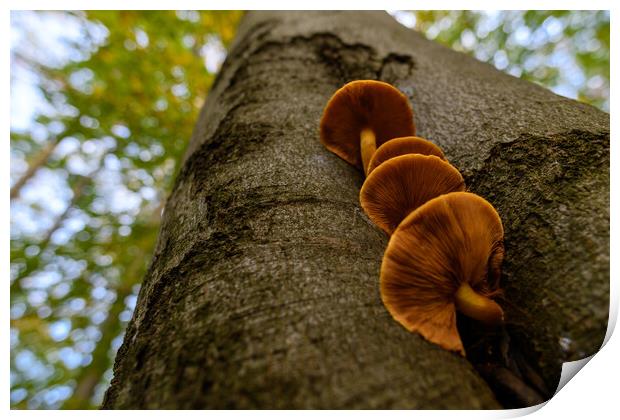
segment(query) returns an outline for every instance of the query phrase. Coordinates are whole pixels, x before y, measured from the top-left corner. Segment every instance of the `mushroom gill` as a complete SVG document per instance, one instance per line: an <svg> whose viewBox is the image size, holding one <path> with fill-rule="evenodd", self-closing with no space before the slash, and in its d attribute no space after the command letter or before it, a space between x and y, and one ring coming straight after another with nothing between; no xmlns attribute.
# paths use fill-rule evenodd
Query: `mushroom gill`
<svg viewBox="0 0 620 420"><path fill-rule="evenodd" d="M410 213L431 199L440 195L456 191L463 191L465 187L464 180L456 168L436 156L428 156L417 154L408 154L390 159L374 169L365 180L360 192L360 204L368 216L373 222L387 233L391 234L401 221Z"/></svg>
<svg viewBox="0 0 620 420"><path fill-rule="evenodd" d="M443 160L446 160L442 151L438 146L427 140L419 137L411 136L406 137L401 137L392 139L383 144L376 150L369 163L367 172L369 174L378 166L389 159L406 154L412 154L433 155L438 157Z"/></svg>
<svg viewBox="0 0 620 420"><path fill-rule="evenodd" d="M407 97L394 87L387 83L371 80L357 80L347 84L335 92L325 107L320 124L320 138L325 147L349 163L366 172L369 162L377 147L391 139L397 137L415 135L415 130L412 111Z"/></svg>
<svg viewBox="0 0 620 420"><path fill-rule="evenodd" d="M464 354L464 350L456 325L456 309L468 316L488 324L498 324L503 322L503 310L490 297L497 293L499 271L503 257L503 229L500 217L490 203L477 195L465 192L455 192L432 199L405 218L391 237L382 262L380 285L382 300L393 318L410 331L419 333L428 340L446 349Z"/></svg>

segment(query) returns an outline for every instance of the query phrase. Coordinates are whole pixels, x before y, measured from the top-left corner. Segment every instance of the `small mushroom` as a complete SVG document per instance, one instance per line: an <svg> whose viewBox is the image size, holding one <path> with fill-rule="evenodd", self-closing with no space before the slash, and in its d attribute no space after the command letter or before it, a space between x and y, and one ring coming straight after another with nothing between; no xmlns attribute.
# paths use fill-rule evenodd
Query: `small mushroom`
<svg viewBox="0 0 620 420"><path fill-rule="evenodd" d="M409 154L389 159L372 171L364 182L360 192L360 204L368 216L373 222L387 233L391 234L405 217L432 198L455 191L463 191L465 187L464 181L458 170L451 165L436 156L427 156L419 154Z"/></svg>
<svg viewBox="0 0 620 420"><path fill-rule="evenodd" d="M445 158L443 152L439 147L427 140L419 137L412 136L395 138L388 141L380 146L373 155L369 163L367 172L369 174L378 166L382 163L392 158L407 154L411 154L434 155L445 161Z"/></svg>
<svg viewBox="0 0 620 420"><path fill-rule="evenodd" d="M503 229L501 219L490 203L475 194L464 192L455 192L432 199L405 218L391 237L382 262L380 285L382 300L393 318L410 331L419 333L428 340L446 349L464 354L464 348L457 330L456 317L457 309L466 315L487 324L502 324L503 312L500 306L490 298L498 293L497 289L501 263L503 259Z"/></svg>
<svg viewBox="0 0 620 420"><path fill-rule="evenodd" d="M412 112L407 97L388 83L370 80L359 80L348 83L337 91L328 102L324 110L320 125L320 138L325 147L349 163L361 169L366 173L369 162L377 147L392 138L415 135L415 130Z"/></svg>

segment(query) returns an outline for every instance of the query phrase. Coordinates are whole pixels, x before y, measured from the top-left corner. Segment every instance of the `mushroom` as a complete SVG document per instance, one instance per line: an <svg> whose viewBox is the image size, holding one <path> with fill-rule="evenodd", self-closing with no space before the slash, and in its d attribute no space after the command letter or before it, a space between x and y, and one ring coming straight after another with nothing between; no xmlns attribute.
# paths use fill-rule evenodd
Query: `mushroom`
<svg viewBox="0 0 620 420"><path fill-rule="evenodd" d="M456 191L463 191L465 187L464 180L456 168L436 156L427 156L419 154L408 154L387 160L369 174L360 191L360 204L368 216L373 222L387 233L391 234L406 216L427 201L440 195Z"/></svg>
<svg viewBox="0 0 620 420"><path fill-rule="evenodd" d="M378 166L389 159L406 154L412 154L433 155L445 160L446 160L442 151L439 147L427 140L419 137L411 136L405 137L395 138L388 141L380 146L373 155L369 163L367 172L369 174Z"/></svg>
<svg viewBox="0 0 620 420"><path fill-rule="evenodd" d="M325 147L349 163L361 169L366 173L369 162L377 147L393 138L414 135L415 131L413 119L413 113L406 96L389 84L382 82L370 80L359 80L348 83L337 91L328 102L322 116L320 124L320 138Z"/></svg>
<svg viewBox="0 0 620 420"><path fill-rule="evenodd" d="M497 289L503 255L503 229L500 217L490 203L475 194L464 192L456 192L434 198L406 217L391 237L382 262L380 284L382 300L393 318L410 331L419 333L428 340L446 349L464 354L464 350L456 325L456 309L470 317L488 324L503 324L503 312L500 306L490 298L498 293Z"/></svg>

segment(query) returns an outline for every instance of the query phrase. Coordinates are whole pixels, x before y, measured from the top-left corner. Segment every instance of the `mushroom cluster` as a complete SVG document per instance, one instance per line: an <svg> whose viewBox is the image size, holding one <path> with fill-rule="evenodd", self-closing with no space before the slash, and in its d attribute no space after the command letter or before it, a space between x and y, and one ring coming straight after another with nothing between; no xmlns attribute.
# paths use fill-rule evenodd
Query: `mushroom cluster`
<svg viewBox="0 0 620 420"><path fill-rule="evenodd" d="M412 110L406 96L388 83L369 80L349 82L335 93L326 106L320 124L320 139L326 148L364 172L366 178L360 192L360 203L370 220L391 236L381 265L380 286L382 300L392 317L407 329L448 350L465 354L456 323L456 311L486 324L494 325L504 323L503 309L491 298L499 293L499 280L504 253L502 221L493 206L481 197L465 191L465 183L459 171L447 161L441 149L429 141L416 136Z"/></svg>

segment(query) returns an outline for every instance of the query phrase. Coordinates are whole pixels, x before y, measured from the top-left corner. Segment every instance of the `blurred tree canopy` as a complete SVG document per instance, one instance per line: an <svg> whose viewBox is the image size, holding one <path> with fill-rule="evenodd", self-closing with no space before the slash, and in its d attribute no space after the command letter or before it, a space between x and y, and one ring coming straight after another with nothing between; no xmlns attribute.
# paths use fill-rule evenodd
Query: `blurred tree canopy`
<svg viewBox="0 0 620 420"><path fill-rule="evenodd" d="M543 85L558 94L591 104L605 111L609 111L610 43L610 11L559 11L440 11L394 12L395 18L405 25L424 33L427 37L454 49L474 56L478 59L492 64L498 69L520 78Z"/></svg>
<svg viewBox="0 0 620 420"><path fill-rule="evenodd" d="M15 408L97 408L112 375L111 366L134 307L141 280L147 268L156 239L161 213L201 106L234 34L242 11L176 11L20 12L11 13L11 405ZM430 38L494 64L497 68L607 110L609 106L609 12L496 12L426 11L392 13L401 23L420 30Z"/></svg>
<svg viewBox="0 0 620 420"><path fill-rule="evenodd" d="M92 408L97 406L111 377L112 362L135 303L138 287L147 267L158 230L160 215L199 111L227 47L233 38L241 12L17 12L13 13L12 78L29 78L36 89L34 100L40 109L26 129L11 128L11 402L15 408ZM55 51L46 50L44 30L60 25Z"/></svg>

